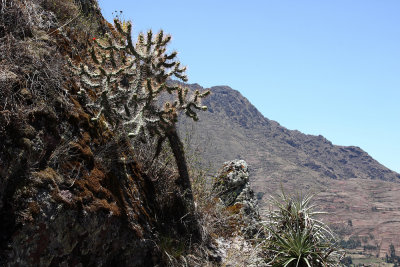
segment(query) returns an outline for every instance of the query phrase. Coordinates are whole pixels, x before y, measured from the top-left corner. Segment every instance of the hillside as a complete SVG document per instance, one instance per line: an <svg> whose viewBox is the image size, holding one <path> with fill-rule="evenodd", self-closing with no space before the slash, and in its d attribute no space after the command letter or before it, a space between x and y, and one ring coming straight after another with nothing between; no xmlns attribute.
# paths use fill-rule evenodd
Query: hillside
<svg viewBox="0 0 400 267"><path fill-rule="evenodd" d="M397 206L400 200L400 175L390 170L375 160L359 147L348 147L334 145L322 136L307 135L295 130L288 130L277 123L264 117L251 103L238 92L226 86L217 86L210 89L213 94L203 102L209 107L208 112L200 114L200 121L195 125L185 121L180 123L181 136L190 134L191 144L207 159L206 165L211 163L216 168L227 158L243 159L248 162L252 174L251 181L263 208L267 208L266 204L270 194L275 192L282 186L287 191L298 190L302 191L311 190L319 193L318 198L323 210L330 212L325 219L331 222L335 229L346 240L350 237L361 242L358 247L362 250L365 245L370 249L367 254L384 256L391 242L395 245L396 250L400 250L400 236L397 230L400 226L400 210ZM192 84L191 89L200 89L200 85Z"/></svg>
<svg viewBox="0 0 400 267"><path fill-rule="evenodd" d="M253 267L280 266L289 259L300 266L310 262L312 266L336 266L344 253L323 223L315 221L309 199L285 198L269 215L270 221L261 220L257 198L265 200L282 183L286 189L302 186L323 191L318 198L323 207L334 214L329 218L344 235L364 233L363 244L373 244L387 237L391 239L368 249L384 252L387 242L398 244L392 228L378 227L365 217L365 210L370 209L386 225L397 227L397 222L384 217L395 197L398 175L386 169L359 149L333 146L322 137L305 136L298 132L288 131L275 122L266 119L240 94L227 87L212 88L213 94L204 104L209 105L209 112L202 114L201 100L209 95L208 89L190 92L183 86L175 86L169 82L174 78L186 83L185 69L177 59L177 52L166 52L171 36L162 32L139 33L136 42L132 38L132 23L116 18L112 24L103 19L96 0L7 0L0 2L0 266L244 266ZM307 238L307 252L293 258L291 253L298 252L278 242L283 238L300 236ZM210 184L207 166L199 164L203 150L203 162L212 162L214 170L221 169ZM202 122L196 126L197 130L186 131L199 116ZM325 155L327 150L337 154L334 158ZM179 137L177 126L178 118L182 122ZM344 245L358 244L354 238ZM359 201L347 207L345 201ZM166 102L165 93L173 102ZM251 189L250 178L257 192ZM346 190L339 190L340 182ZM194 146L184 148L185 143ZM190 87L201 89L197 84Z"/></svg>

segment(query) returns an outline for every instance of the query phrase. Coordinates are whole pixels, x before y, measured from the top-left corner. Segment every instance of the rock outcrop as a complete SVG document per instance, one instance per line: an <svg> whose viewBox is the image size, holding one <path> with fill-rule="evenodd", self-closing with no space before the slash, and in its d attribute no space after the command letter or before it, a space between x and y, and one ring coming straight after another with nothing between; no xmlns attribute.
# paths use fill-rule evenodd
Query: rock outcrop
<svg viewBox="0 0 400 267"><path fill-rule="evenodd" d="M238 233L230 237L220 237L216 239L217 253L226 266L245 266L258 267L267 266L262 249L251 243L255 240L261 241L264 237L264 229L260 217L258 204L254 192L251 188L250 184L248 166L244 160L235 160L224 163L215 180L213 186L213 190L227 211L235 216L238 224L240 225ZM240 256L236 253L240 251Z"/></svg>
<svg viewBox="0 0 400 267"><path fill-rule="evenodd" d="M250 188L249 175L247 163L243 160L235 160L233 161L225 162L213 184L213 189L226 207L232 211L240 214L243 221L243 227L242 232L249 238L253 238L260 233L260 219L258 203L253 190Z"/></svg>

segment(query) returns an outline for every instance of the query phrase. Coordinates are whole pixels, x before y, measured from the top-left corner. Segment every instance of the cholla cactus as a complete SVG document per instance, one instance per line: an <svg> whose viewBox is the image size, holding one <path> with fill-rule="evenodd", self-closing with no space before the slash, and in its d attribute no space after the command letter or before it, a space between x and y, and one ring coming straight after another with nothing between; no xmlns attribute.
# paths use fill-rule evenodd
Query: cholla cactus
<svg viewBox="0 0 400 267"><path fill-rule="evenodd" d="M113 128L123 127L127 132L127 136L136 137L143 132L147 138L154 136L159 136L157 151L161 148L162 141L168 140L175 158L179 173L178 183L182 186L188 198L193 200L188 172L182 144L178 136L175 125L177 120L178 113L182 111L194 120L198 120L196 110L206 110L206 107L201 105L200 100L209 94L209 91L201 93L197 91L190 97L188 97L188 89L169 83L170 79L174 77L186 83L185 67L181 67L180 62L176 60L177 52L166 54L166 47L172 38L168 35L164 36L163 30L154 36L151 30L145 34L140 33L135 44L133 44L131 33L131 22L123 22L114 19L115 28L101 40L94 39L95 44L91 50L91 63L78 65L70 61L72 68L81 78L81 83L86 88L80 90L81 99L88 101L87 106L92 106L97 113L91 120L97 121L103 115ZM174 102L166 102L161 109L157 102L158 97L163 93L176 94Z"/></svg>
<svg viewBox="0 0 400 267"><path fill-rule="evenodd" d="M93 102L88 104L97 110L97 114L91 120L99 120L102 114L114 127L123 126L128 132L128 136L132 137L137 136L143 131L146 136L162 135L167 129L175 124L178 112L183 111L194 120L198 120L195 110L206 110L206 106L201 106L200 99L208 95L209 91L202 93L197 91L189 98L187 89L180 86L170 85L168 82L170 78L175 77L182 81L188 81L185 72L186 68L180 66L180 62L176 60L176 52L166 54L166 47L171 39L170 35L165 36L162 30L154 38L151 30L145 35L140 33L134 45L132 41L130 21L121 23L117 18L114 22L116 30L112 35L106 34L103 40L94 39L95 45L90 52L93 63L91 67L81 63L78 67L73 65L76 72L80 75L82 83L86 85L88 89L97 92ZM172 103L166 102L161 109L156 106L156 100L163 92L176 93L176 100ZM81 90L81 94L85 94L86 90Z"/></svg>

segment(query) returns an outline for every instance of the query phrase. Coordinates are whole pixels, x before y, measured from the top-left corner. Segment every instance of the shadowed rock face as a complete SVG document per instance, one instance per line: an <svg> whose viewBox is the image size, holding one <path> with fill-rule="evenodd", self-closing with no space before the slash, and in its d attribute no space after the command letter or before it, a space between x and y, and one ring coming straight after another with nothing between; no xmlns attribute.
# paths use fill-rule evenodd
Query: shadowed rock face
<svg viewBox="0 0 400 267"><path fill-rule="evenodd" d="M277 191L282 186L287 191L299 191L312 190L320 192L318 199L321 208L329 211L331 215L325 219L334 224L344 238L352 235L367 236L370 232L373 238L364 239L362 245L371 245L377 248L370 253L384 255L391 242L395 245L396 249L400 249L400 236L397 230L400 226L400 214L394 206L400 201L400 194L396 194L400 188L400 175L390 170L372 158L359 147L348 147L334 145L322 136L307 135L295 130L288 130L277 123L264 117L251 103L238 92L226 86L211 87L212 94L203 101L209 108L208 112L199 115L200 120L195 126L184 120L180 121L180 129L182 136L188 131L194 131L190 141L204 150L199 150L207 161L215 164L216 169L228 158L238 158L246 161L252 174L250 178L253 187L261 201L261 207L267 207L268 195ZM199 84L189 85L193 89L200 89ZM348 228L348 220L352 220L352 227ZM381 207L377 209L372 207Z"/></svg>
<svg viewBox="0 0 400 267"><path fill-rule="evenodd" d="M68 71L66 57L78 54L83 57L90 42L84 32L66 27L62 33L54 20L51 24L42 23L55 16L52 11L57 10L57 4L64 4L70 7L69 11L78 10L70 1L13 1L0 1L0 10L5 13L0 16L0 258L0 266L148 266L165 265L162 249L156 244L159 236L167 232L169 237L185 239L190 233L185 220L193 215L187 215L186 202L181 198L182 192L172 185L168 189L174 193L165 193L166 189L145 172L136 159L137 153L124 138L104 127L106 123L102 118L99 123L92 121L93 111L85 105L78 94L79 88L75 77ZM82 1L84 10L102 27L107 24L100 15L96 0ZM18 20L18 25L10 25L13 20ZM46 2L53 10L46 10ZM86 25L76 25L81 29L85 29Z"/></svg>
<svg viewBox="0 0 400 267"><path fill-rule="evenodd" d="M80 266L153 266L160 261L161 254L154 242L154 229L158 224L155 218L160 208L155 200L156 189L151 180L141 170L136 161L125 162L119 159L123 152L126 157L133 157L133 150L122 150L125 145L110 132L102 131L99 126L92 122L90 113L80 104L74 91L76 85L71 77L65 76L66 83L60 83L58 87L51 83L42 96L41 87L22 87L20 81L26 78L17 71L15 83L2 84L0 90L5 94L9 92L9 106L1 106L0 119L0 266ZM28 77L32 72L31 57L44 65L51 61L61 63L63 59L56 42L36 43L31 40L15 40L14 45L23 47L25 42L31 42L30 47L31 51L19 51L29 62L14 62ZM26 96L13 103L13 90ZM54 70L63 73L62 64L52 66ZM40 77L42 69L38 68L36 77ZM47 79L57 79L49 74ZM100 156L106 150L107 157ZM41 86L46 86L46 81L42 81ZM53 53L50 58L46 50Z"/></svg>

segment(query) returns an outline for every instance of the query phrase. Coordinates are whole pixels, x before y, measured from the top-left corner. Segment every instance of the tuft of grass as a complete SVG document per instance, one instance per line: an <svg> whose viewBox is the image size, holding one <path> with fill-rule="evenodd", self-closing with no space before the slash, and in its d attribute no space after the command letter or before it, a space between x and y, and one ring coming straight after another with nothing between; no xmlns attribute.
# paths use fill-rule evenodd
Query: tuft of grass
<svg viewBox="0 0 400 267"><path fill-rule="evenodd" d="M160 237L160 241L158 243L160 247L169 257L174 257L172 258L178 259L185 254L187 247L186 243L181 240L176 239L170 236L164 235Z"/></svg>

